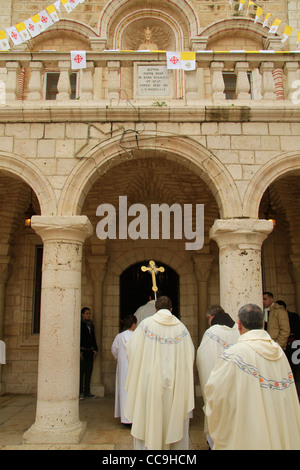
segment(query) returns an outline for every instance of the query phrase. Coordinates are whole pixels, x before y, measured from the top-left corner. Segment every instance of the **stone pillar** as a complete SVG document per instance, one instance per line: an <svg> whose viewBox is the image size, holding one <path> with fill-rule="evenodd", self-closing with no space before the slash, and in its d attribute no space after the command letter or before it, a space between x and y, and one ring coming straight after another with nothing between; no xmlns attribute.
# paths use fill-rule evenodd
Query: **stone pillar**
<svg viewBox="0 0 300 470"><path fill-rule="evenodd" d="M298 62L286 62L284 66L284 72L286 77L285 84L285 96L286 100L291 100L293 99L293 95L298 88L300 83L298 79ZM298 92L297 94L297 98L299 96Z"/></svg>
<svg viewBox="0 0 300 470"><path fill-rule="evenodd" d="M6 82L6 101L14 101L18 99L19 93L19 86L18 77L21 71L21 68L19 62L15 61L10 61L12 62L6 62L7 75Z"/></svg>
<svg viewBox="0 0 300 470"><path fill-rule="evenodd" d="M196 254L193 256L194 268L198 284L198 345L199 345L203 335L208 326L206 315L206 313L208 306L208 281L211 273L213 262L213 256L207 255Z"/></svg>
<svg viewBox="0 0 300 470"><path fill-rule="evenodd" d="M262 62L260 67L260 71L262 76L262 88L261 92L262 96L262 99L267 100L274 100L276 99L275 92L275 83L273 75L274 63L272 62Z"/></svg>
<svg viewBox="0 0 300 470"><path fill-rule="evenodd" d="M32 216L32 227L42 239L44 244L42 280L41 309L41 322L39 348L38 387L36 418L35 422L23 437L25 443L79 443L87 425L79 421L79 377L80 355L80 329L82 248L85 239L93 234L91 224L86 216Z"/></svg>
<svg viewBox="0 0 300 470"><path fill-rule="evenodd" d="M248 66L249 66L248 62L237 62L235 68L235 72L237 76L236 89L237 100L247 100L251 99L250 90L250 85L248 77Z"/></svg>
<svg viewBox="0 0 300 470"><path fill-rule="evenodd" d="M95 69L94 62L89 61L88 60L86 69L82 69L81 84L80 96L80 100L84 101L88 101L93 99L94 91L93 78Z"/></svg>
<svg viewBox="0 0 300 470"><path fill-rule="evenodd" d="M120 61L108 61L107 65L108 69L108 99L115 99L119 100L120 98Z"/></svg>
<svg viewBox="0 0 300 470"><path fill-rule="evenodd" d="M3 340L4 328L4 311L5 301L6 285L9 274L9 264L10 256L1 256L0 259L0 340ZM0 395L3 395L5 392L5 388L2 382L2 367L0 363Z"/></svg>
<svg viewBox="0 0 300 470"><path fill-rule="evenodd" d="M58 93L56 97L57 100L60 101L66 100L70 100L71 89L70 78L70 72L71 74L70 66L70 62L68 61L59 61L58 64L60 72L60 74L57 87L58 89Z"/></svg>
<svg viewBox="0 0 300 470"><path fill-rule="evenodd" d="M224 66L224 62L213 62L211 63L212 85L212 95L214 100L218 100L220 99L225 100L226 97L224 92L225 88L225 86L222 71L223 73Z"/></svg>
<svg viewBox="0 0 300 470"><path fill-rule="evenodd" d="M237 314L240 307L248 303L252 303L256 304L262 308L262 281L261 258L261 247L263 242L274 227L271 221L255 219L232 219L222 220L216 220L210 231L210 237L216 241L219 247L220 294L220 304L224 309L233 319L237 320Z"/></svg>
<svg viewBox="0 0 300 470"><path fill-rule="evenodd" d="M108 257L99 255L101 256L92 256L88 257L88 261L93 281L93 318L95 329L95 334L98 347L98 353L94 364L91 387L92 387L92 392L98 396L103 397L105 392L103 383L102 382L102 364L103 356L102 358L103 326L103 283L106 272Z"/></svg>
<svg viewBox="0 0 300 470"><path fill-rule="evenodd" d="M28 90L28 100L37 101L41 100L43 96L43 85L42 76L43 66L43 62L30 62L31 75L30 78Z"/></svg>

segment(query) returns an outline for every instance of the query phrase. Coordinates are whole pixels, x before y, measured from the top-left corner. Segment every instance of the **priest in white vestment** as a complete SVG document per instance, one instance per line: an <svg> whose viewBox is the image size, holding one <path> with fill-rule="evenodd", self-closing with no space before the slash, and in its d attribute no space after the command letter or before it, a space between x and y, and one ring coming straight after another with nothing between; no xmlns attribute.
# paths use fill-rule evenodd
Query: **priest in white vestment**
<svg viewBox="0 0 300 470"><path fill-rule="evenodd" d="M171 313L171 302L169 298L161 295L156 302L156 308L157 312L140 323L127 343L127 352L129 365L126 384L127 394L125 409L125 414L132 423L131 433L134 438L134 450L168 450L172 449L181 450L189 450L189 436L188 432L189 414L194 409L194 392L193 369L195 350L189 332L183 323Z"/></svg>
<svg viewBox="0 0 300 470"><path fill-rule="evenodd" d="M204 390L206 403L205 410L208 422L209 433L214 443L214 450L300 450L300 410L298 396L290 366L282 348L277 344L263 328L264 312L257 306L249 303L240 309L238 315L238 323L241 335L237 343L223 352L209 378Z"/></svg>
<svg viewBox="0 0 300 470"><path fill-rule="evenodd" d="M125 386L128 368L128 363L126 351L126 344L130 337L133 333L135 329L137 324L137 318L133 315L129 315L124 318L123 322L124 330L116 336L111 347L111 351L113 355L117 361L116 378L115 383L115 403L114 418L120 418L122 424L130 424L130 421L125 417L124 410L127 392L125 390Z"/></svg>
<svg viewBox="0 0 300 470"><path fill-rule="evenodd" d="M209 327L205 332L197 351L196 362L201 390L205 405L205 397L203 393L205 385L206 384L210 374L216 363L219 357L224 351L237 342L240 335L238 328L238 324L233 321L229 314L227 314L221 306L215 305L208 308L206 314L208 321ZM204 423L204 430L208 442L212 448L210 437L208 434L207 421L205 416Z"/></svg>

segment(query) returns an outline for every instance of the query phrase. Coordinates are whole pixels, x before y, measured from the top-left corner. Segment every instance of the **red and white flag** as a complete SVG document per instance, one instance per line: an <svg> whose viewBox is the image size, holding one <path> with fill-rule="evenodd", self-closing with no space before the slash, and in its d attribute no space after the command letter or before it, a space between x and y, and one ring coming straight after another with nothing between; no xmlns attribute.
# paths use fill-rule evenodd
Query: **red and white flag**
<svg viewBox="0 0 300 470"><path fill-rule="evenodd" d="M181 67L181 63L180 52L168 52L166 53L167 57L167 68L170 69L180 69Z"/></svg>
<svg viewBox="0 0 300 470"><path fill-rule="evenodd" d="M43 10L39 13L40 20L44 28L45 29L46 29L52 25L53 25L53 22L50 16L47 12L46 10L47 9Z"/></svg>
<svg viewBox="0 0 300 470"><path fill-rule="evenodd" d="M19 45L23 43L24 41L21 36L17 30L15 26L10 26L12 27L6 28L6 31L8 36L12 41L15 45Z"/></svg>
<svg viewBox="0 0 300 470"><path fill-rule="evenodd" d="M86 51L71 51L71 68L76 70L77 69L82 69L86 68Z"/></svg>

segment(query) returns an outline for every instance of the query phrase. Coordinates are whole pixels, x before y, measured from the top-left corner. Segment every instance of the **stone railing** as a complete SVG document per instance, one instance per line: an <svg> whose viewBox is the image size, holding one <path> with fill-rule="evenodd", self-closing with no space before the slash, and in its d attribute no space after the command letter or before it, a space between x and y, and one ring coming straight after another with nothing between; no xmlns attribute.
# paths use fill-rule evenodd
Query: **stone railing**
<svg viewBox="0 0 300 470"><path fill-rule="evenodd" d="M162 52L128 52L108 51L100 52L88 51L86 55L87 67L78 71L71 70L70 53L64 53L48 51L34 53L18 52L9 53L4 52L0 53L0 105L12 106L18 101L37 103L42 102L52 106L60 102L71 101L70 73L77 72L76 90L72 97L83 104L91 101L113 106L125 104L130 100L136 102L140 105L153 103L160 107L171 103L177 106L188 106L224 104L230 99L230 103L250 105L265 100L276 102L283 101L298 104L297 91L300 87L300 72L299 65L300 55L296 52L261 51L257 52L238 51L222 52L202 51L196 53L196 71L166 70L166 54ZM46 100L47 75L55 71L58 77L56 93L53 101ZM226 76L231 80L231 91L227 93Z"/></svg>

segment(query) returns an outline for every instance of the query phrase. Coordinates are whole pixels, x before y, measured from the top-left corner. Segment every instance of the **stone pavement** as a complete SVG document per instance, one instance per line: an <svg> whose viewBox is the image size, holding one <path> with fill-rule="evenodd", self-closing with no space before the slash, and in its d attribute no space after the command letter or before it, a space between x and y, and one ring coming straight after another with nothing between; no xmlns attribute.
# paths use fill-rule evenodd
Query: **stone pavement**
<svg viewBox="0 0 300 470"><path fill-rule="evenodd" d="M127 426L121 424L119 420L113 417L114 411L114 395L110 395L103 398L87 399L79 402L80 417L81 421L87 422L87 430L80 444L76 445L61 445L57 444L31 445L23 445L22 442L23 433L33 424L35 419L36 399L35 395L5 395L0 397L0 450L104 450L108 451L119 450L133 450L133 439ZM201 398L196 398L196 406L193 418L190 422L190 450L208 450L208 446L203 431L203 414L202 409L203 403Z"/></svg>

